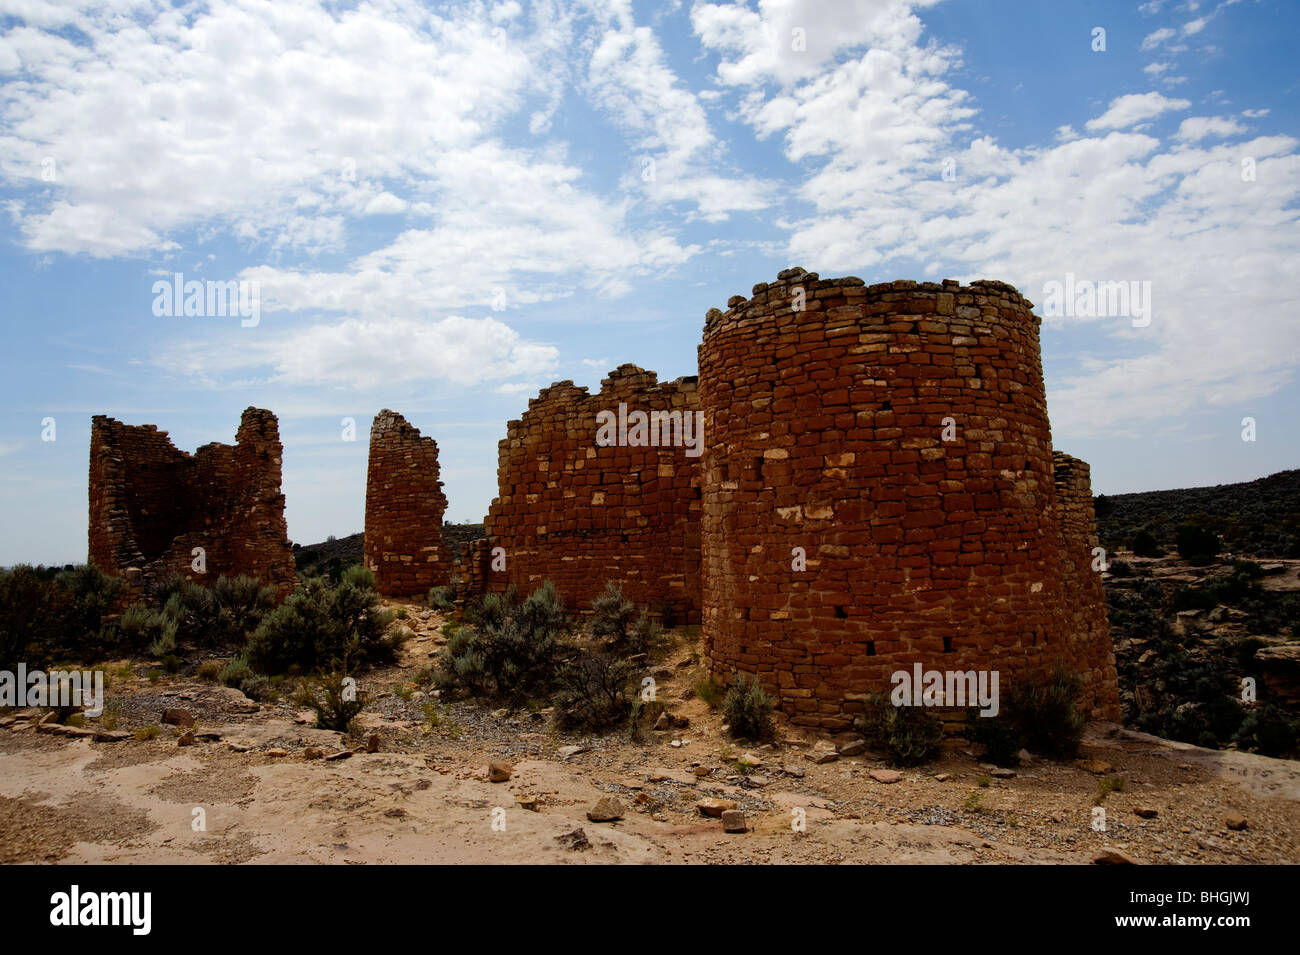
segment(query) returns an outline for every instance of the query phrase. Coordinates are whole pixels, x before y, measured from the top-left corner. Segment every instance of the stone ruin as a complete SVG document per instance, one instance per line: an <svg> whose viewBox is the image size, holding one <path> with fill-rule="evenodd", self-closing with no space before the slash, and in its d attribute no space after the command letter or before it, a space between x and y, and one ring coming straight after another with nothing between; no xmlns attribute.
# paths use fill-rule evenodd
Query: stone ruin
<svg viewBox="0 0 1300 955"><path fill-rule="evenodd" d="M572 609L586 609L610 580L619 584L627 598L681 623L700 622L700 458L668 443L649 444L652 438L684 437L683 422L698 420L699 401L694 377L660 384L655 373L625 364L609 374L597 395L566 380L543 390L519 420L508 422L507 437L499 443L498 492L485 522L486 541L472 544L466 562L467 589L513 583L526 595L549 578ZM616 443L619 406L646 414L646 444ZM615 443L597 446L594 426L601 411L615 416ZM665 427L650 435L650 416Z"/></svg>
<svg viewBox="0 0 1300 955"><path fill-rule="evenodd" d="M1100 576L1093 568L1097 539L1087 464L1052 449L1041 364L1038 316L1014 288L999 282L888 283L868 286L859 278L828 279L794 268L707 314L697 376L660 386L654 374L626 364L612 373L596 396L565 381L544 390L499 445L499 492L486 520L486 539L472 543L459 573L464 598L516 584L525 592L549 577L576 610L614 579L634 601L686 621L701 620L708 667L720 679L738 673L757 675L793 723L833 730L846 729L872 693L890 692L893 672L997 670L1002 691L1059 665L1084 677L1083 708L1091 718L1119 720L1117 676ZM601 447L596 440L598 412L615 412L621 402L629 408L699 410L703 414L704 454L692 459L678 446Z"/></svg>
<svg viewBox="0 0 1300 955"><path fill-rule="evenodd" d="M1117 676L1101 580L1088 465L1051 447L1036 314L1015 288L997 281L876 284L791 269L707 314L697 376L660 384L655 373L622 364L594 395L566 380L544 389L498 445L498 493L485 520L485 537L469 544L454 568L442 541L443 496L435 444L391 410L380 411L371 430L364 557L386 596L417 596L456 577L461 601L516 584L525 594L549 578L573 611L584 611L610 580L659 617L701 625L707 666L718 679L740 672L757 676L793 723L830 730L846 729L872 693L889 693L897 671L997 671L1003 692L1060 665L1084 678L1083 707L1089 718L1119 720ZM191 546L208 547L208 573L255 573L284 590L294 582L280 489L280 449L274 415L249 408L234 448L209 444L191 457L173 449L165 434L97 416L92 433L90 559L112 573L188 573Z"/></svg>
<svg viewBox="0 0 1300 955"><path fill-rule="evenodd" d="M451 565L442 542L441 530L447 502L439 478L438 447L432 438L424 437L400 415L385 408L375 418L371 429L367 478L363 558L365 566L373 572L379 592L391 596L425 596L432 587L449 584Z"/></svg>
<svg viewBox="0 0 1300 955"><path fill-rule="evenodd" d="M221 576L256 575L283 599L296 585L295 563L284 516L285 499L281 491L282 452L277 419L270 411L250 407L244 411L234 445L207 443L191 455L174 447L165 432L153 425L131 426L104 415L92 417L89 481L89 560L105 573L125 579L127 594L138 595L147 586L176 575L207 584Z"/></svg>

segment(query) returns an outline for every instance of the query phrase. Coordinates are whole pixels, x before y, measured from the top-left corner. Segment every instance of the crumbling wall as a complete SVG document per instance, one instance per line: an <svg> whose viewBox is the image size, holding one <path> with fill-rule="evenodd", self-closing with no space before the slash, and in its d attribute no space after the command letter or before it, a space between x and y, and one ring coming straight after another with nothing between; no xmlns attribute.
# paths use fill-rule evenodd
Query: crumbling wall
<svg viewBox="0 0 1300 955"><path fill-rule="evenodd" d="M707 441L703 474L703 618L706 652L716 676L738 671L759 675L795 723L844 729L870 692L890 692L892 673L920 663L927 670L998 670L1003 694L1021 678L1102 635L1071 635L1067 618L1052 457L1036 317L1016 289L999 282L889 283L867 287L859 278L826 279L792 268L708 315L699 356L699 394ZM1104 706L1109 690L1092 681L1085 705Z"/></svg>
<svg viewBox="0 0 1300 955"><path fill-rule="evenodd" d="M627 598L658 613L668 612L677 622L699 622L700 517L699 460L682 441L682 430L671 431L665 417L675 412L678 423L699 410L695 378L659 383L655 373L624 364L605 378L597 395L566 380L542 390L520 420L509 422L506 438L499 443L498 492L486 520L486 540L469 546L462 569L462 589L472 596L478 586L500 591L513 581L525 595L550 578L572 610L586 610L608 581L619 582ZM660 412L662 445L634 445L634 431L628 428L628 443L598 446L598 416L602 411L617 417L622 404L627 414Z"/></svg>
<svg viewBox="0 0 1300 955"><path fill-rule="evenodd" d="M442 538L442 523L447 501L441 486L437 443L409 424L401 415L385 408L375 416L370 435L364 538L364 563L375 575L378 592L391 596L425 596L431 587L446 585L450 579L451 563Z"/></svg>
<svg viewBox="0 0 1300 955"><path fill-rule="evenodd" d="M137 593L150 583L178 575L203 583L242 574L259 577L283 598L297 583L284 514L285 499L281 491L282 453L276 417L269 411L250 407L243 412L235 446L213 443L201 447L192 455L179 451L155 425L131 426L104 415L92 418L89 482L88 559L106 573L124 577L129 593ZM202 549L201 572L195 569L197 547Z"/></svg>
<svg viewBox="0 0 1300 955"><path fill-rule="evenodd" d="M1058 526L1060 530L1064 585L1064 605L1067 616L1066 643L1061 661L1068 669L1081 675L1085 681L1085 696L1090 701L1089 718L1117 721L1121 718L1114 647L1110 636L1107 607L1101 573L1098 537L1088 463L1056 450L1053 454Z"/></svg>

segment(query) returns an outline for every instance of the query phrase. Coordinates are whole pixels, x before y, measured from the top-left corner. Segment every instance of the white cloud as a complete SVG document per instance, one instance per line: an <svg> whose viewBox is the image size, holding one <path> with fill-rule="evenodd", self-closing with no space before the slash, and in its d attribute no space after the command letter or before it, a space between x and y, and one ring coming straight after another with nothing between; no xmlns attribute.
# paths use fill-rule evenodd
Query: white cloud
<svg viewBox="0 0 1300 955"><path fill-rule="evenodd" d="M28 248L105 257L171 251L177 230L220 221L231 234L275 248L334 249L341 239L340 215L360 215L386 191L380 182L415 182L427 176L438 155L474 144L541 83L545 36L522 31L514 40L471 5L445 17L402 2L335 12L314 1L291 5L213 3L198 12L141 5L132 18L101 7L66 11L66 20L88 39L81 45L28 26L7 33L2 60L18 59L30 77L8 86L0 111L0 175L11 184L42 185L42 158L52 157L58 166L54 185L33 193L20 219ZM54 16L38 3L27 7L36 21Z"/></svg>
<svg viewBox="0 0 1300 955"><path fill-rule="evenodd" d="M1290 378L1300 332L1276 286L1300 276L1300 159L1295 138L1273 137L1226 144L1199 145L1239 131L1217 117L1189 120L1169 142L1132 128L1137 124L1192 104L1153 92L1118 97L1080 134L1060 126L1051 145L1007 149L979 131L980 118L953 79L959 58L915 36L906 43L833 62L808 77L791 72L778 89L752 88L741 100L741 115L761 137L782 136L786 157L808 169L799 192L815 213L792 223L787 258L829 274L853 273L875 280L897 277L896 263L932 263L938 277L992 277L1012 282L1037 301L1046 282L1072 272L1082 279L1151 282L1153 319L1146 329L1134 329L1129 318L1095 319L1097 354L1080 357L1087 372L1051 382L1052 420L1059 433L1108 434L1165 416L1268 394ZM748 70L755 80L777 74L762 34L742 29L749 15L726 9L711 13L714 43L728 46L730 64L769 64ZM1256 157L1258 178L1247 184L1240 177L1240 155ZM944 159L951 159L952 181L941 178ZM1238 315L1246 325L1224 321Z"/></svg>
<svg viewBox="0 0 1300 955"><path fill-rule="evenodd" d="M1246 128L1234 119L1222 117L1191 117L1181 123L1178 131L1175 135L1177 139L1187 141L1198 141L1207 137L1223 138L1245 132Z"/></svg>
<svg viewBox="0 0 1300 955"><path fill-rule="evenodd" d="M1177 35L1176 31L1170 28L1164 27L1156 30L1146 36L1142 42L1141 47L1142 51L1148 51L1153 49L1173 38Z"/></svg>
<svg viewBox="0 0 1300 955"><path fill-rule="evenodd" d="M1190 101L1181 99L1170 99L1157 92L1149 92L1142 94L1128 94L1114 99L1104 114L1086 122L1085 126L1089 131L1126 128L1144 120L1153 118L1165 112L1186 109L1191 105Z"/></svg>
<svg viewBox="0 0 1300 955"><path fill-rule="evenodd" d="M719 161L727 147L714 134L699 98L669 69L663 49L651 28L635 25L628 5L616 3L604 23L588 64L587 89L593 101L638 137L634 147L644 155L629 163L626 179L656 202L693 202L705 220L720 221L733 211L754 211L769 205L775 184L727 172ZM653 162L653 175L648 172L647 158Z"/></svg>
<svg viewBox="0 0 1300 955"><path fill-rule="evenodd" d="M718 78L727 85L751 85L771 80L787 86L819 74L839 52L865 46L895 52L912 46L921 34L922 24L913 9L932 5L936 0L759 0L757 10L730 4L697 3L691 10L692 25L704 45L728 54L718 66Z"/></svg>
<svg viewBox="0 0 1300 955"><path fill-rule="evenodd" d="M152 362L177 375L218 386L236 379L268 381L287 385L363 391L389 385L437 378L458 386L471 386L519 375L545 375L556 367L559 352L554 346L522 339L516 331L494 318L473 319L454 315L439 319L417 318L350 318L335 323L311 322L283 332L259 329L223 339L177 344L160 350Z"/></svg>

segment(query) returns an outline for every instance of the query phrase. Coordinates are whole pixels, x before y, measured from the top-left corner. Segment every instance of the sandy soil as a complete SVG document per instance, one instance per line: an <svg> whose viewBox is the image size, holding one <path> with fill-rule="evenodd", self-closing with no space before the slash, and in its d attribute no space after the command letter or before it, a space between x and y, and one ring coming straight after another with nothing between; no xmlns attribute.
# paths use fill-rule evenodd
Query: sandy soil
<svg viewBox="0 0 1300 955"><path fill-rule="evenodd" d="M817 764L807 757L818 737L783 726L777 744L750 748L723 735L718 716L689 691L697 676L688 644L682 644L659 674L659 694L690 726L631 740L625 732L588 740L556 734L539 713L494 711L464 704L442 705L438 725L431 727L422 707L431 701L407 683L437 650L441 617L408 604L414 637L398 666L366 676L362 685L376 697L356 738L316 729L290 704L254 705L236 691L193 680L117 675L107 693L120 730L157 725L164 707L185 707L199 720L194 745L178 746L181 728L163 725L157 738L102 742L39 732L33 726L0 728L0 862L117 863L928 863L1089 863L1105 848L1145 863L1294 863L1300 861L1300 762L1206 750L1100 724L1090 725L1080 762L1034 761L999 779L957 740L941 760L884 784L869 776L886 765L870 753ZM733 800L745 811L748 833L729 833L696 807L708 796ZM586 810L607 794L622 802L625 817L616 822L589 822ZM488 782L487 763L500 758L514 766L508 782ZM352 755L334 760L304 758L309 748ZM1093 831L1094 804L1106 809L1106 832ZM1123 789L1099 796L1103 778L1122 778ZM762 764L743 773L734 761L746 752ZM1244 816L1246 829L1228 829L1229 814ZM379 736L379 751L364 752L369 734Z"/></svg>

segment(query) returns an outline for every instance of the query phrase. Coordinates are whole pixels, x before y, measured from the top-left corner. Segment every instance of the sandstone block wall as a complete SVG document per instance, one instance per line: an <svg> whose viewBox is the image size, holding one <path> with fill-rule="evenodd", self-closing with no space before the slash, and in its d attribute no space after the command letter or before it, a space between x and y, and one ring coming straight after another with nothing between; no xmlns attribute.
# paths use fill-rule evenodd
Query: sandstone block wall
<svg viewBox="0 0 1300 955"><path fill-rule="evenodd" d="M867 287L859 278L826 279L792 268L708 315L699 357L699 402L705 416L702 535L703 619L706 651L715 674L757 673L795 722L837 730L847 726L869 692L889 692L891 674L919 662L928 670L997 669L1003 694L1022 676L1066 654L1066 644L1100 637L1070 637L1051 445L1039 351L1038 319L1015 289L999 282L889 283ZM1092 681L1086 706L1106 706L1107 691Z"/></svg>
<svg viewBox="0 0 1300 955"><path fill-rule="evenodd" d="M439 478L438 447L432 438L424 437L399 414L385 408L377 414L371 428L367 480L363 557L366 566L374 573L378 592L391 596L424 596L431 587L445 585L450 581L451 563L442 539L442 524L447 502Z"/></svg>
<svg viewBox="0 0 1300 955"><path fill-rule="evenodd" d="M282 454L277 418L269 411L250 407L244 411L234 446L217 443L205 445L191 455L174 448L166 433L151 425L131 426L104 415L92 418L89 484L89 560L106 573L124 577L132 593L175 574L203 583L243 574L257 577L274 588L281 598L291 592L297 581L284 513L285 500L281 490ZM197 573L193 567L194 547L204 548L205 573Z"/></svg>
<svg viewBox="0 0 1300 955"><path fill-rule="evenodd" d="M1099 544L1088 464L1060 451L1053 453L1058 523L1060 527L1066 621L1066 642L1060 657L1067 668L1082 675L1086 683L1086 697L1090 702L1089 718L1117 721L1121 719L1115 653L1109 630L1107 606L1101 574L1094 568L1094 550Z"/></svg>
<svg viewBox="0 0 1300 955"><path fill-rule="evenodd" d="M631 411L692 413L699 408L695 378L660 383L655 373L625 364L609 374L596 395L565 380L541 391L520 420L509 422L506 438L499 443L498 492L486 520L486 540L468 548L462 576L465 593L479 586L500 591L513 581L525 595L550 578L572 610L586 610L608 581L617 581L629 599L656 612L668 608L679 623L700 621L700 458L689 456L683 446L597 446L598 413L605 411L617 413L621 402ZM505 571L491 571L492 549L504 548Z"/></svg>

